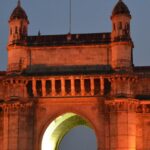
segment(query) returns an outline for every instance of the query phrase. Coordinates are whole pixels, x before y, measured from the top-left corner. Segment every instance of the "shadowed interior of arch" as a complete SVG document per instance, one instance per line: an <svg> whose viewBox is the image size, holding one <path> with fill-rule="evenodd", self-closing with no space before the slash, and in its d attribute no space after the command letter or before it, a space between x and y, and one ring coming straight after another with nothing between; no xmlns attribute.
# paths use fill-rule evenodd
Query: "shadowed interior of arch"
<svg viewBox="0 0 150 150"><path fill-rule="evenodd" d="M42 140L41 150L59 150L59 146L62 140L67 133L74 128L80 126L85 126L92 129L92 126L84 119L80 116L76 114L72 113L67 113L58 117L53 121L49 125L44 133Z"/></svg>

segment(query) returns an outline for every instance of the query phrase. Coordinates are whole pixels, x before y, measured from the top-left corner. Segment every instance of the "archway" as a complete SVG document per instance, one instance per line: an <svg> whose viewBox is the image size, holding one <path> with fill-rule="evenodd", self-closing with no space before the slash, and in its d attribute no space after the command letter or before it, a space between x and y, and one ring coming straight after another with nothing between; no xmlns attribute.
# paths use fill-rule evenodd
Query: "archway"
<svg viewBox="0 0 150 150"><path fill-rule="evenodd" d="M43 136L41 146L41 150L58 150L59 148L60 143L66 134L72 129L79 126L85 126L89 128L93 129L89 122L80 116L76 114L72 113L67 113L58 117L53 121L50 124L45 131Z"/></svg>

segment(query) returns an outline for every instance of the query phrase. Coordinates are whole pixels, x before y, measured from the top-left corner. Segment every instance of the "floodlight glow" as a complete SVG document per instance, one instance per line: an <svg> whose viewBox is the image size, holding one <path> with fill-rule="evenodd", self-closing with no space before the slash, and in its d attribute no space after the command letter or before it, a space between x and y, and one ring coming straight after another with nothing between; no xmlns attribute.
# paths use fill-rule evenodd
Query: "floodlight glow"
<svg viewBox="0 0 150 150"><path fill-rule="evenodd" d="M64 121L73 116L75 116L77 115L72 113L69 113L65 114L61 116L60 116L53 121L47 128L43 136L42 143L42 150L54 150L56 149L56 145L58 140L58 138L53 135L53 132L56 131L58 126L64 122Z"/></svg>

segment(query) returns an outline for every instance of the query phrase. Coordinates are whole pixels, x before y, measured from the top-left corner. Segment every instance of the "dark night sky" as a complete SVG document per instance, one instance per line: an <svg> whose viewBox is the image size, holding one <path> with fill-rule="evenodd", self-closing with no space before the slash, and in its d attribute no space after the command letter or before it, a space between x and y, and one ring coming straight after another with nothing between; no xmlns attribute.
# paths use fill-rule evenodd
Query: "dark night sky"
<svg viewBox="0 0 150 150"><path fill-rule="evenodd" d="M22 6L26 11L30 21L29 32L30 35L36 35L40 29L42 34L67 34L69 31L69 0L22 0ZM117 1L118 0L72 0L72 33L78 33L107 32L111 32L111 22L110 18L112 10ZM150 11L149 6L150 8L150 0L123 0L128 6L131 12L132 16L131 30L134 43L135 46L134 51L134 65L150 65L150 58L149 60L150 52L150 16L149 18ZM5 70L7 65L7 52L6 48L8 35L8 20L10 15L12 11L16 6L17 0L0 0L0 62L1 60L0 70ZM87 133L82 130L85 134Z"/></svg>

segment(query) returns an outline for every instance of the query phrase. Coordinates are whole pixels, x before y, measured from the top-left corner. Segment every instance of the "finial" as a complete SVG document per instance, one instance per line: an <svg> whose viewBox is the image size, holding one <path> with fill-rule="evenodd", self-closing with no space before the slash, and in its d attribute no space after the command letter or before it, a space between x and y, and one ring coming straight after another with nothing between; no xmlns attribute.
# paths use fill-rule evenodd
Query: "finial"
<svg viewBox="0 0 150 150"><path fill-rule="evenodd" d="M18 0L18 6L21 6L21 2L22 1Z"/></svg>
<svg viewBox="0 0 150 150"><path fill-rule="evenodd" d="M67 34L67 39L69 42L72 38L72 36L70 32Z"/></svg>
<svg viewBox="0 0 150 150"><path fill-rule="evenodd" d="M41 33L39 29L38 34L38 36L41 36Z"/></svg>

